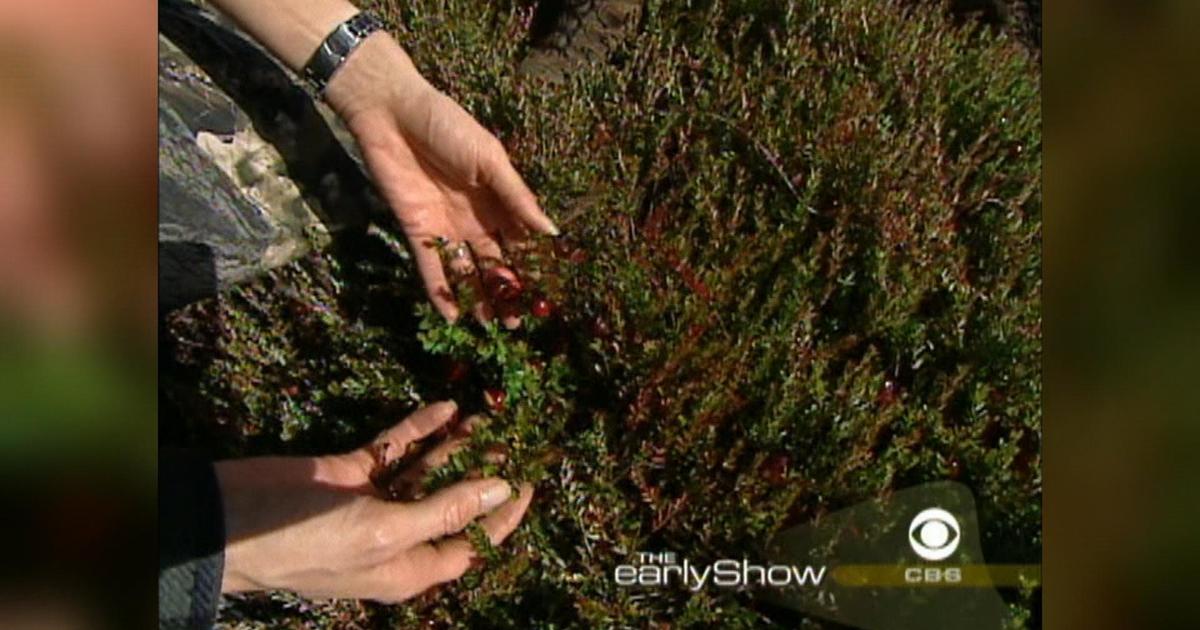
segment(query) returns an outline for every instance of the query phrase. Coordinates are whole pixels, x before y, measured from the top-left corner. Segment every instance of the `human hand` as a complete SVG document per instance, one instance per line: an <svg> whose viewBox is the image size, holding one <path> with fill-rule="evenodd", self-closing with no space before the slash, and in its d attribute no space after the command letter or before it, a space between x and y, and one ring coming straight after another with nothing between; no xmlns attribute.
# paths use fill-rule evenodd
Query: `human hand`
<svg viewBox="0 0 1200 630"><path fill-rule="evenodd" d="M506 285L519 287L517 277L505 265L502 245L512 247L527 237L529 230L556 236L558 230L540 208L535 197L513 167L501 143L449 97L432 87L417 71L408 57L392 37L378 32L362 43L328 84L326 97L358 140L369 170L406 234L431 301L446 318L456 319L460 313L453 286L469 286L477 298L474 315L483 322L493 318ZM511 329L519 324L517 313L501 311L502 322Z"/></svg>
<svg viewBox="0 0 1200 630"><path fill-rule="evenodd" d="M267 457L217 462L216 469L224 504L227 539L222 592L276 589L289 590L311 598L339 597L398 602L416 595L437 584L457 580L478 560L471 544L460 532L477 519L493 544L499 544L516 529L532 498L532 487L526 483L514 499L509 484L501 479L466 480L413 503L383 501L372 480L372 473L404 456L417 442L452 422L457 408L453 402L442 402L420 409L364 447L345 454L312 458ZM461 435L437 445L402 474L411 478L443 463L462 442Z"/></svg>

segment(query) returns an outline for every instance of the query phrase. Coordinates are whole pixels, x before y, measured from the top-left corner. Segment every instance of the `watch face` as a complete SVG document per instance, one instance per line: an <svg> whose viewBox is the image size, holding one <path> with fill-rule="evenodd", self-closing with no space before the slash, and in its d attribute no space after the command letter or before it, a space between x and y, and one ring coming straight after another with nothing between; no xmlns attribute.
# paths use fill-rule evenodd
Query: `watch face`
<svg viewBox="0 0 1200 630"><path fill-rule="evenodd" d="M346 24L342 24L330 35L326 43L327 49L335 56L342 58L350 52L360 40L358 34L350 29Z"/></svg>

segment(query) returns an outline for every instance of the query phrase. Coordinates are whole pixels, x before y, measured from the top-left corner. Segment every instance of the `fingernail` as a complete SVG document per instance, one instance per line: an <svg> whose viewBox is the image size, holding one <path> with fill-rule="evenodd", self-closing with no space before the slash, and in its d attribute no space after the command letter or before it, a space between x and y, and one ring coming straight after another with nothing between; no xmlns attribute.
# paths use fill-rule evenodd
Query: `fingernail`
<svg viewBox="0 0 1200 630"><path fill-rule="evenodd" d="M548 229L550 236L557 237L561 235L561 232L557 226L551 221L547 220Z"/></svg>
<svg viewBox="0 0 1200 630"><path fill-rule="evenodd" d="M511 487L506 481L498 480L491 483L484 488L481 493L481 502L482 506L485 511L490 511L505 503L511 495Z"/></svg>
<svg viewBox="0 0 1200 630"><path fill-rule="evenodd" d="M457 418L459 411L457 402L453 400L448 400L435 403L440 408L436 411L437 415L449 418L448 423L453 422L458 419Z"/></svg>

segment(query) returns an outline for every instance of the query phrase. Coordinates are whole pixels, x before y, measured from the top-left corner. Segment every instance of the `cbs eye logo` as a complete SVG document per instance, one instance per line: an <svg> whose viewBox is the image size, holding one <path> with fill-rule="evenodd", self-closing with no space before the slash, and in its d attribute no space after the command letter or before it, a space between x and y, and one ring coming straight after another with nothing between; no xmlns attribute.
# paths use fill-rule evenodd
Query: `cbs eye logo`
<svg viewBox="0 0 1200 630"><path fill-rule="evenodd" d="M960 528L957 519L947 511L939 508L930 508L918 513L909 526L909 542L914 552L923 559L933 561L943 560L953 554L960 542Z"/></svg>

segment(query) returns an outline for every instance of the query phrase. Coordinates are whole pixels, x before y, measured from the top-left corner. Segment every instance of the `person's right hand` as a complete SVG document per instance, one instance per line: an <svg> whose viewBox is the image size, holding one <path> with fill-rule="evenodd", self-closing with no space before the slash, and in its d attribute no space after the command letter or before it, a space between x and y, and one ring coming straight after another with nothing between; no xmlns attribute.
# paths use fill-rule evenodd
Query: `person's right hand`
<svg viewBox="0 0 1200 630"><path fill-rule="evenodd" d="M328 85L326 97L358 141L370 171L407 236L431 301L446 318L455 319L460 313L451 278L472 287L478 298L475 314L480 320L490 320L504 300L495 299L505 291L497 285L517 283L517 277L505 265L504 250L522 241L530 231L557 236L558 231L510 161L502 143L453 100L433 87L419 74L405 52L388 34L376 33L354 51ZM516 313L500 311L503 323L510 328L520 324Z"/></svg>
<svg viewBox="0 0 1200 630"><path fill-rule="evenodd" d="M511 163L503 145L456 102L426 81L394 37L380 31L369 36L348 57L326 85L325 98L357 139L369 170L406 234L431 301L444 317L454 320L462 313L455 292L456 285L472 286L479 298L474 315L484 321L496 315L497 308L512 300L494 299L508 293L502 285L512 285L518 278L506 266L504 253L531 231L557 236L558 230ZM330 31L359 11L347 0L213 0L218 6L295 71L299 72ZM504 324L512 329L521 322L514 310L497 309Z"/></svg>
<svg viewBox="0 0 1200 630"><path fill-rule="evenodd" d="M457 579L478 560L472 545L460 532L477 519L493 544L499 544L516 529L532 498L532 487L526 483L514 499L508 482L498 479L466 480L418 501L405 503L383 500L370 479L374 471L404 455L410 446L448 424L457 412L454 402L443 402L422 408L363 448L344 454L313 458L257 458L217 462L216 467L224 505L227 537L222 592L283 589L314 598L336 597L398 602L414 596L435 585ZM445 441L414 464L416 474L445 462L462 438Z"/></svg>

